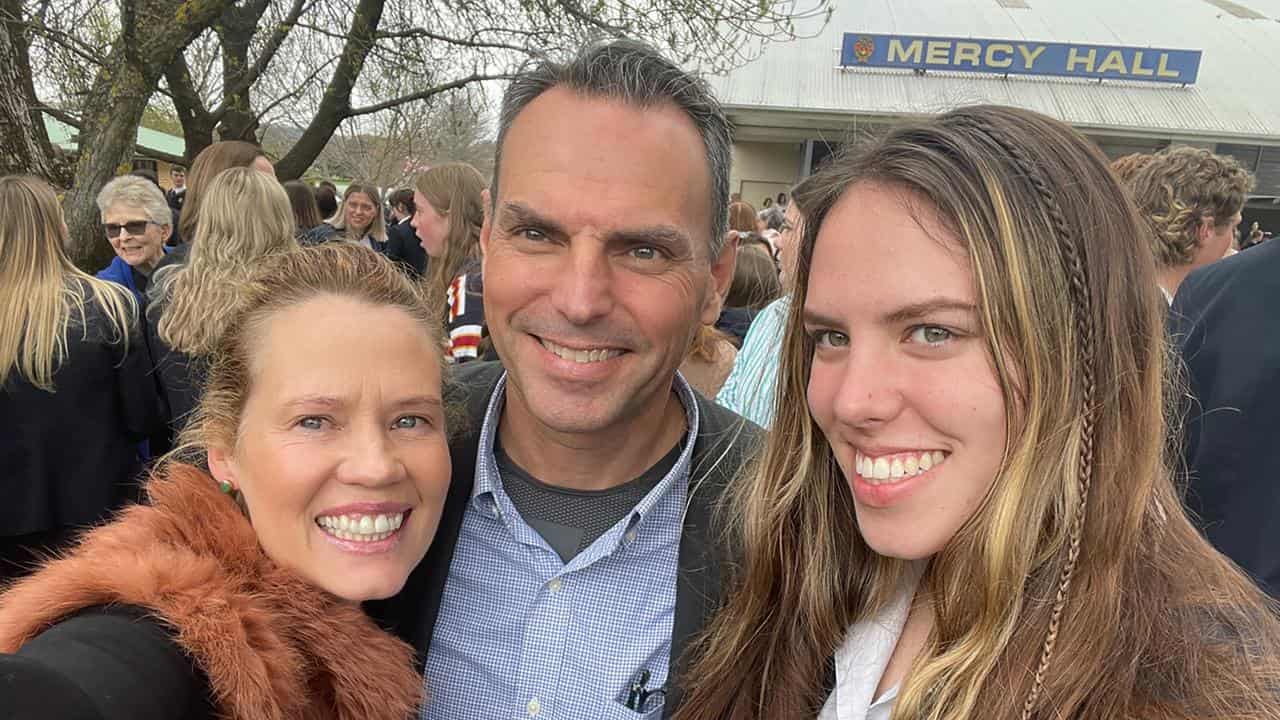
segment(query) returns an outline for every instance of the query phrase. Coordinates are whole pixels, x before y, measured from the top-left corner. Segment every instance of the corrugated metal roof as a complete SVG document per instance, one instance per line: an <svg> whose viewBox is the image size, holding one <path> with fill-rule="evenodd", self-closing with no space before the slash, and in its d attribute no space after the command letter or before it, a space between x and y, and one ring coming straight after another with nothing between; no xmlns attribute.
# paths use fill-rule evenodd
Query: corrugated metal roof
<svg viewBox="0 0 1280 720"><path fill-rule="evenodd" d="M1244 19L1202 0L1033 0L1026 9L1009 9L994 0L836 0L832 19L815 37L769 45L759 59L724 76L708 78L729 111L762 109L887 116L937 113L961 104L996 103L1036 110L1080 127L1129 132L1245 139L1280 143L1280 0L1235 0L1266 19ZM840 40L845 32L942 36L1201 50L1203 54L1197 84L1185 87L1148 83L930 72L922 75L893 70L838 70ZM813 32L816 22L800 21L796 30Z"/></svg>
<svg viewBox="0 0 1280 720"><path fill-rule="evenodd" d="M147 128L139 127L137 132L136 143L139 148L156 151L181 158L185 152L185 142L183 138L174 136ZM78 150L79 130L48 115L44 115L44 122L51 144L73 153Z"/></svg>

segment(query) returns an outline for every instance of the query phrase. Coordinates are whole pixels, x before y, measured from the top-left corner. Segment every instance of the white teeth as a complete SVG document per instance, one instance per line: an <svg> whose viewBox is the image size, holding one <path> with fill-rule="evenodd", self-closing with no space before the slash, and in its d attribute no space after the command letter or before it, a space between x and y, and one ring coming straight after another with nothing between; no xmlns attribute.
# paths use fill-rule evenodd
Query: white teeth
<svg viewBox="0 0 1280 720"><path fill-rule="evenodd" d="M883 458L879 458L874 461L873 469L875 479L882 480L888 479L890 476L890 470L891 470L889 462Z"/></svg>
<svg viewBox="0 0 1280 720"><path fill-rule="evenodd" d="M606 349L576 350L557 345L542 338L541 343L548 350L562 359L584 364L598 362L610 359L619 355L621 351Z"/></svg>
<svg viewBox="0 0 1280 720"><path fill-rule="evenodd" d="M317 523L331 535L340 539L359 542L375 542L387 539L400 529L403 523L404 513L394 513L396 514L323 516L317 519Z"/></svg>
<svg viewBox="0 0 1280 720"><path fill-rule="evenodd" d="M884 484L915 476L926 472L942 463L948 455L941 451L922 451L918 453L899 453L895 455L876 458L867 457L860 452L855 452L855 472L871 484Z"/></svg>

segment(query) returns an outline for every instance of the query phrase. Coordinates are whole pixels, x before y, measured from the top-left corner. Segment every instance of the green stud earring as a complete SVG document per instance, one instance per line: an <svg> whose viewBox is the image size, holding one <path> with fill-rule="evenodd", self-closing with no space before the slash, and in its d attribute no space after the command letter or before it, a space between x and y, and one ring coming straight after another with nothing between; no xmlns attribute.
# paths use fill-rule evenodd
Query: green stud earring
<svg viewBox="0 0 1280 720"><path fill-rule="evenodd" d="M225 494L230 495L232 494L234 489L232 483L225 481L219 481L219 487L220 491Z"/></svg>

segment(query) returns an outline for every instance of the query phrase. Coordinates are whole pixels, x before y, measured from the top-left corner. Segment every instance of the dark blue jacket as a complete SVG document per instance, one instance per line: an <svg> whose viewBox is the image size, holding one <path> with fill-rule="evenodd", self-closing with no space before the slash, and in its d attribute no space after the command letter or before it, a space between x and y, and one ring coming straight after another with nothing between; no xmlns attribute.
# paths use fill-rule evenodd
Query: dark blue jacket
<svg viewBox="0 0 1280 720"><path fill-rule="evenodd" d="M1276 442L1280 419L1280 341L1276 333L1276 310L1280 305L1280 241L1272 240L1195 271L1181 284L1171 310L1171 330L1186 365L1186 378L1194 401L1186 416L1187 505L1215 546L1255 578L1269 594L1280 599L1280 535L1276 521L1280 514L1280 484L1275 477L1280 465L1280 443Z"/></svg>
<svg viewBox="0 0 1280 720"><path fill-rule="evenodd" d="M125 286L131 290L141 302L142 297L133 278L132 269L121 257L115 256L107 267L97 273L96 277Z"/></svg>
<svg viewBox="0 0 1280 720"><path fill-rule="evenodd" d="M132 267L117 255L107 267L97 273L95 277L125 286L132 292L141 306L144 301L143 294L138 288L134 279ZM170 251L169 246L162 248L167 255Z"/></svg>

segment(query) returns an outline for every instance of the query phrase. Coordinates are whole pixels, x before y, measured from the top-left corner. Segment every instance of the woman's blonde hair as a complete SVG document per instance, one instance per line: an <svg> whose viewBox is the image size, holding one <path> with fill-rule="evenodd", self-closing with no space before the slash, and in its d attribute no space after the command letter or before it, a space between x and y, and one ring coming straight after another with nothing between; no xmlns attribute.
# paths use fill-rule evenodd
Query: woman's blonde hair
<svg viewBox="0 0 1280 720"><path fill-rule="evenodd" d="M677 719L814 717L823 702L823 672L852 622L873 615L897 589L905 564L873 553L858 534L850 490L805 402L814 347L801 324L815 242L830 210L850 188L862 182L901 189L959 239L967 252L990 356L1004 394L1009 431L1002 465L985 503L930 564L922 581L937 621L903 683L892 717L926 719L1277 717L1275 692L1280 685L1280 622L1266 596L1204 540L1185 515L1165 453L1175 391L1165 389L1167 348L1153 258L1140 242L1145 229L1098 148L1064 124L1028 111L984 105L901 126L825 167L796 199L806 220L779 374L777 416L762 457L724 512L740 562L723 608L707 631L687 676L692 685Z"/></svg>
<svg viewBox="0 0 1280 720"><path fill-rule="evenodd" d="M208 146L197 155L186 178L186 188L179 221L179 234L184 242L192 243L197 239L199 218L208 188L215 177L228 169L249 167L259 157L266 157L261 148L245 141L220 141Z"/></svg>
<svg viewBox="0 0 1280 720"><path fill-rule="evenodd" d="M386 242L387 238L385 219L383 213L380 191L375 186L364 183L352 183L345 191L341 202L334 216L329 222L333 227L347 235L347 239L354 242L361 242L365 236L355 237L350 235L346 222L346 207L351 196L355 194L361 194L366 196L375 208L374 217L369 226L364 229L364 233L379 242Z"/></svg>
<svg viewBox="0 0 1280 720"><path fill-rule="evenodd" d="M435 166L415 178L415 189L425 197L435 211L449 217L449 228L442 255L429 261L429 275L426 284L430 301L438 306L444 304L448 287L468 261L479 257L479 238L484 216L482 193L486 186L485 179L477 169L467 163L453 162Z"/></svg>
<svg viewBox="0 0 1280 720"><path fill-rule="evenodd" d="M222 172L207 186L196 232L200 242L192 244L187 263L163 269L157 273L154 306L161 313L158 325L159 336L170 348L194 356L209 355L240 299L243 285L253 268L269 255L297 248L292 210L284 190L274 178L251 168L232 168Z"/></svg>
<svg viewBox="0 0 1280 720"><path fill-rule="evenodd" d="M85 311L89 295L105 316L112 341L127 346L137 311L135 298L122 286L98 279L81 271L73 264L66 253L67 232L58 199L50 186L38 178L26 176L0 177L0 205L5 220L0 224L0 387L6 383L14 370L30 384L52 393L55 389L53 379L67 353L67 338L73 314L78 316L81 331L87 335L89 329Z"/></svg>
<svg viewBox="0 0 1280 720"><path fill-rule="evenodd" d="M212 444L234 449L245 404L252 390L254 350L262 323L277 313L323 295L349 298L380 307L395 307L407 313L430 335L432 347L442 348L437 359L443 371L445 366L440 320L435 309L428 306L421 289L384 256L355 243L328 243L269 256L238 286L242 301L228 318L214 346L201 400L167 460L203 463Z"/></svg>

